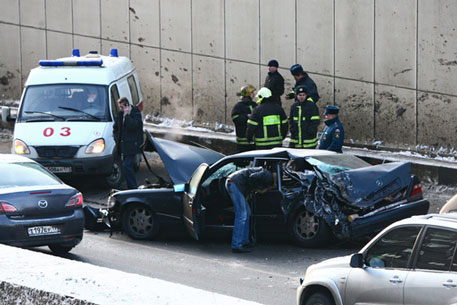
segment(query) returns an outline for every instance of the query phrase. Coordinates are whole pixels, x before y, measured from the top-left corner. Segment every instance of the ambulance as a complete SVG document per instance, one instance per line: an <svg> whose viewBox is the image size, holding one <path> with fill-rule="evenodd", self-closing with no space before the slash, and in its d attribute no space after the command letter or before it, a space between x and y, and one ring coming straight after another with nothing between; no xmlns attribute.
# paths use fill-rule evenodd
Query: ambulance
<svg viewBox="0 0 457 305"><path fill-rule="evenodd" d="M121 97L127 97L129 102L143 110L142 94L136 70L130 59L118 55L117 49L112 49L108 57L93 52L81 57L78 49L74 49L72 56L55 60L41 60L38 67L32 69L26 81L15 123L12 153L28 157L38 162L57 175L74 176L96 175L102 177L107 186L117 188L123 180L123 176L120 156L116 151L116 144L113 137L113 125L119 109L117 101ZM138 164L140 159L136 158Z"/></svg>

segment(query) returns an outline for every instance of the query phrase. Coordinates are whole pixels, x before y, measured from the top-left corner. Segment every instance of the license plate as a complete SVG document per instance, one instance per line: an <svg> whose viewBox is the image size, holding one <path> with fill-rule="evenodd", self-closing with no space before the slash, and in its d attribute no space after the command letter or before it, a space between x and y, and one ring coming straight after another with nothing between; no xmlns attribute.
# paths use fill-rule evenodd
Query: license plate
<svg viewBox="0 0 457 305"><path fill-rule="evenodd" d="M48 170L54 173L70 173L72 172L72 168L70 167L47 167Z"/></svg>
<svg viewBox="0 0 457 305"><path fill-rule="evenodd" d="M31 236L39 236L52 235L56 235L61 234L61 231L59 227L53 226L38 226L34 227L29 227L28 230L28 235Z"/></svg>

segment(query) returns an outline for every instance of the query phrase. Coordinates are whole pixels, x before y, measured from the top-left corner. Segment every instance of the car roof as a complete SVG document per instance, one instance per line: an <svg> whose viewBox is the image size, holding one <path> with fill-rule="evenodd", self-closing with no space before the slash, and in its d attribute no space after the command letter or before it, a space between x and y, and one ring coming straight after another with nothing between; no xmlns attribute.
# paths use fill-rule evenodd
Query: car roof
<svg viewBox="0 0 457 305"><path fill-rule="evenodd" d="M406 219L401 220L395 223L395 226L400 225L415 225L413 224L429 225L442 226L457 229L457 213L449 213L445 214L430 214L414 216Z"/></svg>
<svg viewBox="0 0 457 305"><path fill-rule="evenodd" d="M18 162L26 162L35 163L35 161L23 156L12 154L0 154L0 164L6 164Z"/></svg>

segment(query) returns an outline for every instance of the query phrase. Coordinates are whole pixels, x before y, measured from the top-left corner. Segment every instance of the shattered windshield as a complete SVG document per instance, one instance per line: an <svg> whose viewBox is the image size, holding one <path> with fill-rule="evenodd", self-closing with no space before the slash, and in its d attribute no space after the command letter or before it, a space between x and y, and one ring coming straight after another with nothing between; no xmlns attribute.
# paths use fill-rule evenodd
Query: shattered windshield
<svg viewBox="0 0 457 305"><path fill-rule="evenodd" d="M109 109L107 95L107 87L102 85L80 84L50 84L50 85L28 86L21 105L21 111L17 121L24 122L57 121L110 121Z"/></svg>
<svg viewBox="0 0 457 305"><path fill-rule="evenodd" d="M307 158L306 161L312 165L318 167L322 171L331 175L348 170L361 168L371 166L370 164L357 157L352 155L338 154L336 155L331 155L315 156Z"/></svg>
<svg viewBox="0 0 457 305"><path fill-rule="evenodd" d="M204 181L202 185L204 186L208 186L213 180L227 177L232 173L238 170L251 166L251 162L249 161L244 161L244 162L237 160L237 161L229 163L223 166L217 170L212 174Z"/></svg>

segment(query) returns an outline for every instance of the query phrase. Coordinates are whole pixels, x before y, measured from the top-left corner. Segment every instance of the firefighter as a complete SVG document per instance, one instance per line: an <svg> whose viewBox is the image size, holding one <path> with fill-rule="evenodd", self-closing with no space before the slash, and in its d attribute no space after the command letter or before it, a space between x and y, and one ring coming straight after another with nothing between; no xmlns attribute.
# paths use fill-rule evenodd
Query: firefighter
<svg viewBox="0 0 457 305"><path fill-rule="evenodd" d="M249 142L254 140L256 149L269 149L275 147L281 147L283 139L286 137L288 130L288 120L283 108L278 105L272 98L272 93L268 88L262 87L256 95L259 106L255 108L248 122L247 132L246 135Z"/></svg>
<svg viewBox="0 0 457 305"><path fill-rule="evenodd" d="M237 152L241 152L255 149L254 145L249 143L246 137L246 133L248 117L252 112L257 105L252 99L254 98L256 88L252 85L248 84L248 85L242 87L239 94L241 98L232 110L232 119L235 125L237 146Z"/></svg>
<svg viewBox="0 0 457 305"><path fill-rule="evenodd" d="M308 96L313 102L317 103L320 97L319 96L317 88L315 83L303 69L303 67L299 64L294 64L290 69L290 71L296 81L294 89L291 93L287 94L285 98L288 99L293 99L295 96L295 89L299 86L305 86Z"/></svg>
<svg viewBox="0 0 457 305"><path fill-rule="evenodd" d="M320 121L319 110L317 106L307 94L305 86L299 86L295 88L296 102L291 106L290 113L289 122L291 137L289 148L304 148L315 149L318 143L317 131Z"/></svg>
<svg viewBox="0 0 457 305"><path fill-rule="evenodd" d="M281 100L281 96L284 92L284 79L280 73L278 71L279 64L277 60L272 59L268 63L268 71L269 71L265 79L264 87L269 88L272 93L272 99L277 102L279 106L282 106Z"/></svg>
<svg viewBox="0 0 457 305"><path fill-rule="evenodd" d="M344 131L343 126L338 117L339 110L338 106L327 105L326 109L324 113L325 117L325 122L326 126L321 136L319 144L319 149L334 151L342 154L342 148L344 140Z"/></svg>

